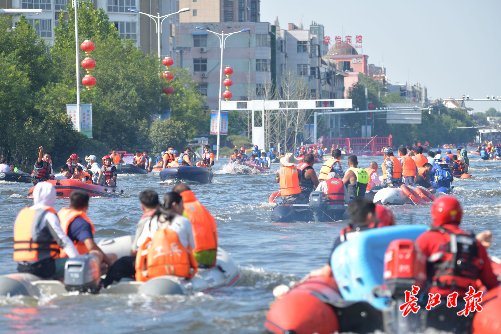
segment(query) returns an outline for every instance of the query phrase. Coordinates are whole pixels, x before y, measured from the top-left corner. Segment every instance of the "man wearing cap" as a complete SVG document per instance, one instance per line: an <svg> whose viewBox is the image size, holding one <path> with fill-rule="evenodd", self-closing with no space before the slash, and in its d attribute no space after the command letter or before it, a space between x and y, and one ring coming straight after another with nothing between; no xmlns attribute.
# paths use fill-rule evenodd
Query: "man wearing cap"
<svg viewBox="0 0 501 334"><path fill-rule="evenodd" d="M391 147L388 147L383 149L384 156L384 160L382 165L383 179L383 185L386 187L400 186L402 182L402 165L400 161L393 155L393 151Z"/></svg>
<svg viewBox="0 0 501 334"><path fill-rule="evenodd" d="M292 153L286 153L285 156L280 159L280 164L281 164L279 172L277 173L276 180L280 187L280 195L288 202L295 202L300 196L301 192L301 188L299 182L299 174L296 165L299 162L295 158Z"/></svg>
<svg viewBox="0 0 501 334"><path fill-rule="evenodd" d="M97 185L99 176L100 168L97 162L96 163L97 159L95 155L90 155L85 159L88 163L87 168L86 168L88 172L90 172L92 176L92 180L95 185L96 183Z"/></svg>

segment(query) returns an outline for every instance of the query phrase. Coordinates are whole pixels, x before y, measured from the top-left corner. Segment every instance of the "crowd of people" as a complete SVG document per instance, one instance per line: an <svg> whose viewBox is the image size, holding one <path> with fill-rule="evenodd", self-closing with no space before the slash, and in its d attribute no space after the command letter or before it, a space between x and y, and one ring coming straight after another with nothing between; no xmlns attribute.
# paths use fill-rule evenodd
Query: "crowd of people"
<svg viewBox="0 0 501 334"><path fill-rule="evenodd" d="M269 169L271 166L271 164L276 158L273 147L268 152L262 151L259 149L258 145L254 145L249 155L245 152L247 151L243 145L239 150L235 147L232 154L230 156L230 162L240 164L246 165L250 167L256 167L264 169Z"/></svg>
<svg viewBox="0 0 501 334"><path fill-rule="evenodd" d="M480 158L484 160L501 160L501 143L495 144L491 141L481 145L477 148L477 152L479 152Z"/></svg>

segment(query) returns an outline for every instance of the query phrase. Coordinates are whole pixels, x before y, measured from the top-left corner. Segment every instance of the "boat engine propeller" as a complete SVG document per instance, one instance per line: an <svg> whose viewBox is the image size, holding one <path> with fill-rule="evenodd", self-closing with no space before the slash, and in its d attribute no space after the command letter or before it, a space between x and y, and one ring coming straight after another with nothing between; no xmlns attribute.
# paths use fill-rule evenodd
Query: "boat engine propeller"
<svg viewBox="0 0 501 334"><path fill-rule="evenodd" d="M96 293L100 290L100 270L99 261L96 256L87 254L79 257L68 259L65 264L64 284L67 291L72 291Z"/></svg>

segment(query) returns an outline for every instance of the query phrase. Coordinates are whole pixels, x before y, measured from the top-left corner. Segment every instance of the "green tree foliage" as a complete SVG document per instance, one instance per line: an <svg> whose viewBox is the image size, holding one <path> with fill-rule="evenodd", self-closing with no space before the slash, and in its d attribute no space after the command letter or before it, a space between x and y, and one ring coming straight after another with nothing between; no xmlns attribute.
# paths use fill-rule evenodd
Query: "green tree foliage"
<svg viewBox="0 0 501 334"><path fill-rule="evenodd" d="M158 153L162 151L167 149L168 146L173 146L179 150L183 150L186 144L187 136L189 129L188 125L185 122L177 121L171 118L166 120L157 120L153 122L150 128L149 133L149 139L153 145L153 151Z"/></svg>

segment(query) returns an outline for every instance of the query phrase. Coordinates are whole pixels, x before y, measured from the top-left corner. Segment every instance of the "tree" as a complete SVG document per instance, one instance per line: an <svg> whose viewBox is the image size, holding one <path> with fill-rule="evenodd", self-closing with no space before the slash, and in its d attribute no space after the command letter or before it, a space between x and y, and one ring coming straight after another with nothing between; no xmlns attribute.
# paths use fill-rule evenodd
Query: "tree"
<svg viewBox="0 0 501 334"><path fill-rule="evenodd" d="M182 150L186 144L186 140L188 132L188 126L186 123L174 120L175 119L169 119L165 120L158 120L153 122L150 128L149 133L149 139L152 143L154 152L160 152L167 149L168 146L172 146Z"/></svg>

